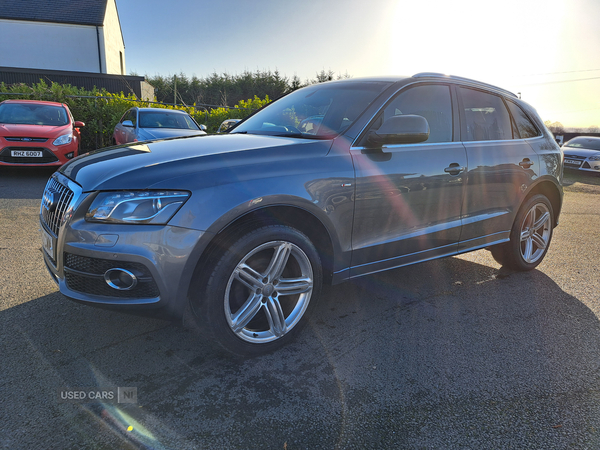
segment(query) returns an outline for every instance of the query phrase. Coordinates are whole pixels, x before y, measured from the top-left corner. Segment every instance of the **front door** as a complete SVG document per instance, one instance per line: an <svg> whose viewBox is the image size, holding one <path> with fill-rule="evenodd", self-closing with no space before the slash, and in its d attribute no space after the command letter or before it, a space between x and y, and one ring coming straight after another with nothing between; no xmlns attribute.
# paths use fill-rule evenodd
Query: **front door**
<svg viewBox="0 0 600 450"><path fill-rule="evenodd" d="M454 132L451 88L447 85L426 84L405 89L383 108L371 125L372 130L377 129L385 119L393 115L404 114L417 114L426 118L430 127L430 137L425 143L387 146L377 149L355 146L351 150L356 173L355 210L352 243L353 248L351 277L361 275L436 257L456 253L461 229L461 212L463 197L463 182L467 164L465 148L461 142L454 142Z"/></svg>

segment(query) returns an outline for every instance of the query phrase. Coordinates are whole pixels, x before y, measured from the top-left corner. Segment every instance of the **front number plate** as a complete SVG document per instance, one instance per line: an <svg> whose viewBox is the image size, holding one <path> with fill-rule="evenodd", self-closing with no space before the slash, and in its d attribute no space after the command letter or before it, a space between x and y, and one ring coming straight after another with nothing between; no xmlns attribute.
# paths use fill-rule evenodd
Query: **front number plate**
<svg viewBox="0 0 600 450"><path fill-rule="evenodd" d="M12 150L11 152L11 156L14 157L42 157L42 151L20 151Z"/></svg>
<svg viewBox="0 0 600 450"><path fill-rule="evenodd" d="M564 162L566 164L577 165L577 166L581 165L581 161L577 160L565 159Z"/></svg>
<svg viewBox="0 0 600 450"><path fill-rule="evenodd" d="M54 238L43 228L39 231L41 232L42 246L44 250L53 261L55 261L55 253Z"/></svg>

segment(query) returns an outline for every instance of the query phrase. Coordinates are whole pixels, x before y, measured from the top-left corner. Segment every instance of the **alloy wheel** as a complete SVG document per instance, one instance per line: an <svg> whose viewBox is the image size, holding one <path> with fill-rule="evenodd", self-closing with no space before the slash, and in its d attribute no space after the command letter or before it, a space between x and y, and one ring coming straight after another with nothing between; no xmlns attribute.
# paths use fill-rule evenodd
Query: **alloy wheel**
<svg viewBox="0 0 600 450"><path fill-rule="evenodd" d="M543 203L536 203L528 211L522 223L520 235L520 244L521 256L525 262L531 264L536 262L542 258L549 243L551 235L551 215L547 206Z"/></svg>
<svg viewBox="0 0 600 450"><path fill-rule="evenodd" d="M225 315L230 328L239 338L251 343L266 343L279 339L289 332L301 319L309 304L313 289L313 270L309 259L302 249L293 243L285 241L271 241L258 246L242 258L233 271L226 286L224 302Z"/></svg>

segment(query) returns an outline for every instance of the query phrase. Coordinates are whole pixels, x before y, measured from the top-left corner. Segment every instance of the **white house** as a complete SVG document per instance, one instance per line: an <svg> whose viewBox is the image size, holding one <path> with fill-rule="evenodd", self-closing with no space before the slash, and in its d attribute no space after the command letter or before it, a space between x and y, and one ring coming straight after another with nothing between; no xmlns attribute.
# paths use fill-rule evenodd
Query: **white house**
<svg viewBox="0 0 600 450"><path fill-rule="evenodd" d="M125 47L116 4L116 0L0 0L0 66L18 68L38 69L125 75Z"/></svg>

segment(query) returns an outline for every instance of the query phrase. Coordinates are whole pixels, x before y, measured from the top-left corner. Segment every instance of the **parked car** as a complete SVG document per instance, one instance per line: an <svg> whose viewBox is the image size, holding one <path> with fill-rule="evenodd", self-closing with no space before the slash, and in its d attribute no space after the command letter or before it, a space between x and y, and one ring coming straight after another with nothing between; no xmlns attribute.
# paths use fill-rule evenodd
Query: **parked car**
<svg viewBox="0 0 600 450"><path fill-rule="evenodd" d="M44 261L63 294L82 303L194 319L204 334L231 353L253 355L271 351L289 342L300 330L315 307L323 283L333 283L436 258L487 248L498 262L515 270L534 270L547 253L562 206L562 156L559 148L533 108L506 90L464 78L425 73L411 77L344 80L308 86L275 101L242 122L229 134L159 141L106 149L70 162L49 180L41 205L41 223ZM304 132L296 127L312 116L318 128Z"/></svg>
<svg viewBox="0 0 600 450"><path fill-rule="evenodd" d="M570 140L561 147L564 155L564 167L567 169L574 169L591 172L600 173L600 137L579 136Z"/></svg>
<svg viewBox="0 0 600 450"><path fill-rule="evenodd" d="M206 126L198 125L192 117L184 111L153 108L141 108L135 107L128 110L123 116L120 121L115 127L113 135L113 144L118 145L133 142L159 139L182 136L205 135Z"/></svg>
<svg viewBox="0 0 600 450"><path fill-rule="evenodd" d="M0 166L60 166L78 155L80 150L80 128L86 125L82 122L73 120L72 114L66 104L45 101L23 100L7 100L0 103Z"/></svg>
<svg viewBox="0 0 600 450"><path fill-rule="evenodd" d="M217 133L221 134L222 133L226 133L234 127L237 123L241 121L241 119L225 119L221 124L218 129Z"/></svg>

